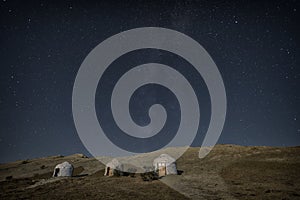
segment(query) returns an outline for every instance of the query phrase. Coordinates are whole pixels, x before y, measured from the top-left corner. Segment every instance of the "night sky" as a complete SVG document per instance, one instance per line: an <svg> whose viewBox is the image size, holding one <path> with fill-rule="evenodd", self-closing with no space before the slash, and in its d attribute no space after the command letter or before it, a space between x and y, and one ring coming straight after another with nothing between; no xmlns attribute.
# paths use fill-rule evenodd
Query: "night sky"
<svg viewBox="0 0 300 200"><path fill-rule="evenodd" d="M225 125L218 143L226 143L246 145L292 146L300 145L300 96L299 91L300 81L299 54L299 26L297 22L299 10L299 1L222 1L159 1L151 3L147 1L86 1L48 1L19 1L1 0L0 5L0 56L1 62L0 85L0 162L4 162L51 155L81 153L90 155L81 142L76 131L72 114L72 89L77 72L84 59L92 49L107 38L122 31L140 27L163 27L179 31L198 41L209 53L217 65L224 81L227 95L227 115ZM116 63L113 70L108 71L107 79L118 72L118 65L125 65L132 62L141 63L153 60L175 65L182 61L165 52L157 51L139 51L122 58ZM199 146L204 136L200 133L194 141L192 146ZM204 122L209 112L203 114ZM133 107L133 113L140 109ZM154 95L161 96L158 91ZM199 91L198 98L203 95ZM144 118L140 117L141 125Z"/></svg>

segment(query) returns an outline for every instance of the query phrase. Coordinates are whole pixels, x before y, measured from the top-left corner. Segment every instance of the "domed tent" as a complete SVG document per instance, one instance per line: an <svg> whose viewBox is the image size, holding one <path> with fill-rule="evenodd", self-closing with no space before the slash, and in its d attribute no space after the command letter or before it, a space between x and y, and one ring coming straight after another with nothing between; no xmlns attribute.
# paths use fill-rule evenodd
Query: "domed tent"
<svg viewBox="0 0 300 200"><path fill-rule="evenodd" d="M160 156L155 159L154 158L153 164L155 171L159 171L158 172L159 177L160 177L171 174L177 174L176 160L167 154L161 154Z"/></svg>
<svg viewBox="0 0 300 200"><path fill-rule="evenodd" d="M53 173L53 177L68 176L70 176L68 177L72 176L73 171L74 167L68 162L63 162L63 163L56 165L56 166Z"/></svg>
<svg viewBox="0 0 300 200"><path fill-rule="evenodd" d="M117 174L118 173L120 174L123 170L123 165L116 159L112 159L111 161L106 164L105 171L104 175L107 176L112 176Z"/></svg>

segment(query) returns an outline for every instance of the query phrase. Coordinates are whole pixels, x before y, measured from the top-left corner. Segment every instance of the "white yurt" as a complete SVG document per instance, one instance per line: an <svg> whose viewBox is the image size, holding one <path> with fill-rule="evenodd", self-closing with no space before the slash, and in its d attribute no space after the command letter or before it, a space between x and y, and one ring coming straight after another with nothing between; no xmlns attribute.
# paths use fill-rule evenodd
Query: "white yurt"
<svg viewBox="0 0 300 200"><path fill-rule="evenodd" d="M56 166L53 173L53 177L70 176L68 177L72 176L73 171L74 167L68 162L63 162L63 163L56 165Z"/></svg>
<svg viewBox="0 0 300 200"><path fill-rule="evenodd" d="M155 159L154 158L153 164L155 171L159 171L158 172L159 177L171 174L177 174L176 160L174 158L167 154L161 154L160 156Z"/></svg>
<svg viewBox="0 0 300 200"><path fill-rule="evenodd" d="M109 162L106 164L105 171L104 175L107 176L111 176L115 175L116 169L119 172L123 172L123 166L118 160L114 158L115 159L113 159Z"/></svg>

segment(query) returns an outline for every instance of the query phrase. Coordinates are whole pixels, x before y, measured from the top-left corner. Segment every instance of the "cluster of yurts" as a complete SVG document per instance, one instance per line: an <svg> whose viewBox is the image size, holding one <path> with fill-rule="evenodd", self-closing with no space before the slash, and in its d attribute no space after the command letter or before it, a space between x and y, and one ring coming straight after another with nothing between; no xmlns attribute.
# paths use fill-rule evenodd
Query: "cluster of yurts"
<svg viewBox="0 0 300 200"><path fill-rule="evenodd" d="M156 171L157 172L159 177L165 176L171 174L177 174L176 160L167 154L161 154L160 156L155 159L154 159L153 163L154 171ZM57 165L54 170L53 175L53 177L66 176L72 176L74 167L68 162L64 162L62 163ZM113 160L109 162L106 166L104 175L107 176L113 176L116 174L115 173L124 171L123 166L117 159L113 159Z"/></svg>

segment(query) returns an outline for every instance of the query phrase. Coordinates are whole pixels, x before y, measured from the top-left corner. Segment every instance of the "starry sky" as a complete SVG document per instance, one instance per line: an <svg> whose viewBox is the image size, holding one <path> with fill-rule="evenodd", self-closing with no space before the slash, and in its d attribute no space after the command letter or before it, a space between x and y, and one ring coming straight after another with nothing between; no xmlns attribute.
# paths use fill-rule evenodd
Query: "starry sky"
<svg viewBox="0 0 300 200"><path fill-rule="evenodd" d="M293 146L300 145L300 98L299 91L300 81L299 54L299 25L297 21L299 14L299 1L222 1L147 1L22 1L0 0L0 58L1 62L0 83L0 162L4 162L51 155L81 153L90 155L78 137L72 115L72 89L77 72L84 59L93 48L110 36L129 29L152 26L163 27L179 31L198 41L209 53L217 65L223 78L227 95L228 107L225 125L218 143L226 143L246 145ZM107 79L118 71L118 65L134 62L142 63L150 59L176 65L181 61L165 52L155 51L143 51L123 58L115 64L114 69L107 73ZM200 146L204 135L200 132L193 142L193 146ZM209 109L204 109L203 119L209 115ZM198 97L205 99L206 94L199 92ZM202 133L206 128L205 124L201 127ZM161 95L157 90L153 95ZM133 106L133 112L139 110Z"/></svg>

